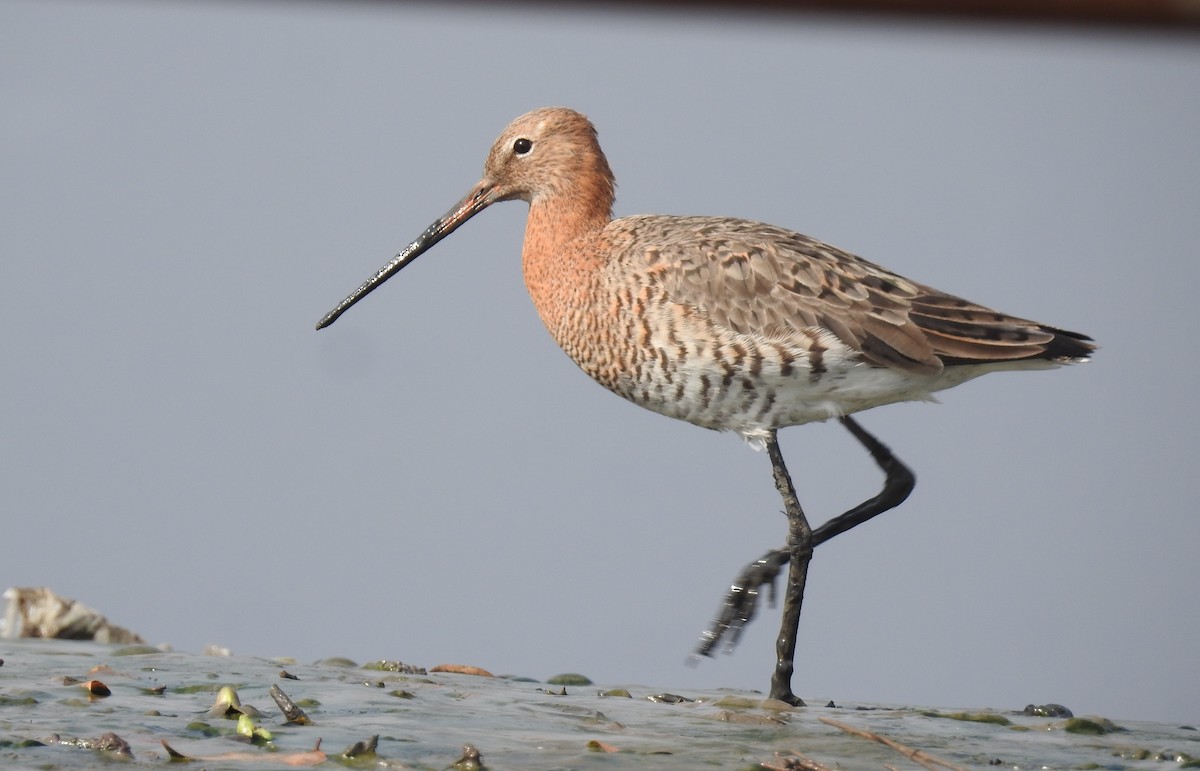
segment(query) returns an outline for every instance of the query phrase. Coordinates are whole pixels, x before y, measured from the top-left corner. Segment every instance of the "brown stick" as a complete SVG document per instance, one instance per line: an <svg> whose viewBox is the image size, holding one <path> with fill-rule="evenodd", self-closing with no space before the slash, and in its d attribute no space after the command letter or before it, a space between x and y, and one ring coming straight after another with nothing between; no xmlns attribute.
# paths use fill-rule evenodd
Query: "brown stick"
<svg viewBox="0 0 1200 771"><path fill-rule="evenodd" d="M968 771L965 767L954 764L944 760L922 750L912 748L881 735L861 729L856 728L824 716L817 718L822 722L848 733L881 743L899 752L928 769L933 769L938 765L954 771Z"/></svg>

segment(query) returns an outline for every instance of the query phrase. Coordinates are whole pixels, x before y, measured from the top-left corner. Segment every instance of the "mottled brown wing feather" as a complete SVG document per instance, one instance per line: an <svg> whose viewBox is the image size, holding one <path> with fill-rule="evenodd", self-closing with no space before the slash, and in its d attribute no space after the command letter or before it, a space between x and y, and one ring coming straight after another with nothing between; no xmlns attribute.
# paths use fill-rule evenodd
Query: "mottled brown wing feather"
<svg viewBox="0 0 1200 771"><path fill-rule="evenodd" d="M642 217L629 219L641 244L651 244L644 252L651 274L673 301L701 309L709 319L736 332L785 337L796 329L822 327L874 364L935 375L946 363L975 363L1035 358L1082 358L1092 350L1087 337L1004 314L914 282L835 247L785 229L750 221L719 218L674 218Z"/></svg>

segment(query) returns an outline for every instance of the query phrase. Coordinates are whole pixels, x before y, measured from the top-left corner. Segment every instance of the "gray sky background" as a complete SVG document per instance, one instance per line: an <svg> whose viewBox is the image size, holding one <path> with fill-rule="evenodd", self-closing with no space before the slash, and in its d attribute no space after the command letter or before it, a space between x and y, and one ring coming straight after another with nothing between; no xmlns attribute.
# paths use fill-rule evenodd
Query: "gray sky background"
<svg viewBox="0 0 1200 771"><path fill-rule="evenodd" d="M489 144L510 119L539 105L568 104L592 116L619 180L617 213L727 214L765 220L817 236L921 281L1006 311L1093 335L1103 347L1092 364L1047 372L996 374L943 393L941 405L894 405L861 416L918 474L918 489L903 507L817 550L801 630L796 688L805 699L1006 708L1051 701L1114 718L1200 722L1200 519L1197 515L1197 245L1200 241L1200 46L1156 35L795 17L559 12L543 7L442 7L381 4L0 2L0 222L3 384L0 417L0 585L47 585L158 641L195 651L211 641L245 654L467 663L537 678L579 670L598 680L670 687L767 687L778 611L756 620L737 652L689 669L685 659L738 569L786 537L767 458L737 440L639 410L593 384L553 345L525 294L518 267L526 205L494 206L322 333L312 325L476 182ZM836 423L785 430L782 444L810 518L819 522L876 493L882 475Z"/></svg>

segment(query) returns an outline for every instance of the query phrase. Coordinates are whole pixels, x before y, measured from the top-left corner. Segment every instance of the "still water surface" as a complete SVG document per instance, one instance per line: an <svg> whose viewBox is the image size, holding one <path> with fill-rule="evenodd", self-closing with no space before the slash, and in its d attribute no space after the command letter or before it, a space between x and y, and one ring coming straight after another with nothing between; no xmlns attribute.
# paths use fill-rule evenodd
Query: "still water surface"
<svg viewBox="0 0 1200 771"><path fill-rule="evenodd" d="M929 716L930 709L911 706L854 709L863 705L782 709L764 708L762 694L739 691L675 691L689 701L655 701L646 697L672 692L670 687L619 684L560 686L459 674L408 675L325 662L309 664L250 657L211 657L179 652L141 652L90 643L38 640L0 641L0 768L99 769L165 765L170 760L162 742L196 761L189 766L217 771L311 765L322 767L444 769L457 763L467 742L478 748L487 769L752 769L794 753L839 769L920 768L896 749L842 731L819 720L823 716L883 736L960 766L1031 769L1172 769L1200 757L1200 732L1186 727L1124 721L1118 730L1098 735L1067 732L1061 719L1030 717L999 709L1009 726ZM266 744L239 740L236 720L207 715L223 685L235 688L242 702L262 713L252 722L272 735ZM305 710L312 725L287 725L268 690L276 684ZM88 747L110 732L128 744L130 755ZM379 736L375 754L348 760L341 755L349 746ZM94 696L74 681L102 680L112 693L104 697ZM631 696L600 694L623 687ZM282 679L281 668L299 679Z"/></svg>

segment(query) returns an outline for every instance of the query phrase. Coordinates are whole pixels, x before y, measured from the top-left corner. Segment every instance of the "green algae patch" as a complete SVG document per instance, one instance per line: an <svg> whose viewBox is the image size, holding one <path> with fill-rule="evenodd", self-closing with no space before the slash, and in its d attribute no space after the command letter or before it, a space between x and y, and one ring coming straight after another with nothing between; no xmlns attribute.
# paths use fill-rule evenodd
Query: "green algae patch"
<svg viewBox="0 0 1200 771"><path fill-rule="evenodd" d="M187 724L184 728L188 731L194 732L206 737L214 737L229 733L228 731L224 731L206 722L200 720L196 720Z"/></svg>
<svg viewBox="0 0 1200 771"><path fill-rule="evenodd" d="M982 723L1004 726L1011 726L1011 721L1002 715L990 712L963 712L945 713L934 711L925 711L920 713L924 716L934 718L942 718L962 721Z"/></svg>
<svg viewBox="0 0 1200 771"><path fill-rule="evenodd" d="M128 656L157 654L162 653L160 649L147 645L130 645L115 649L111 654L115 657L120 656Z"/></svg>
<svg viewBox="0 0 1200 771"><path fill-rule="evenodd" d="M594 684L589 678L581 674L575 673L562 673L547 679L546 683L550 685L571 686L586 686Z"/></svg>
<svg viewBox="0 0 1200 771"><path fill-rule="evenodd" d="M216 693L223 687L215 683L207 683L203 684L196 684L173 687L172 692L176 694L183 695L202 693Z"/></svg>
<svg viewBox="0 0 1200 771"><path fill-rule="evenodd" d="M737 696L730 696L726 695L711 703L712 706L727 709L753 709L758 708L761 704L761 700Z"/></svg>
<svg viewBox="0 0 1200 771"><path fill-rule="evenodd" d="M19 748L42 747L46 746L45 743L35 739L24 739L14 740L0 739L0 748Z"/></svg>
<svg viewBox="0 0 1200 771"><path fill-rule="evenodd" d="M349 668L357 668L357 663L350 659L343 657L329 657L315 662L319 665L332 667Z"/></svg>
<svg viewBox="0 0 1200 771"><path fill-rule="evenodd" d="M1085 718L1077 717L1069 719L1058 725L1063 730L1070 733L1086 735L1102 735L1123 730L1106 718Z"/></svg>

